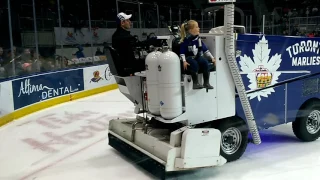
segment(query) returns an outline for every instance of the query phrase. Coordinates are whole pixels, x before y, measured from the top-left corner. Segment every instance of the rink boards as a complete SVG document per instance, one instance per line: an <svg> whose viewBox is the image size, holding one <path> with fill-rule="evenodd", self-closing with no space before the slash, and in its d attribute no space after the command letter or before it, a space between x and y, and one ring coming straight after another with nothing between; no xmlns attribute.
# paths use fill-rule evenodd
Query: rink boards
<svg viewBox="0 0 320 180"><path fill-rule="evenodd" d="M108 64L107 64L82 68L46 73L30 76L15 79L6 81L0 83L0 126L19 118L37 111L62 103L85 97L117 88L118 87L115 83L115 79L111 73Z"/></svg>
<svg viewBox="0 0 320 180"><path fill-rule="evenodd" d="M248 94L254 115L260 128L267 128L273 126L290 122L294 120L297 112L304 102L313 98L319 99L320 85L319 64L320 66L320 38L289 37L281 36L266 36L254 34L237 35L236 56L245 86L248 91L276 84L293 78L297 78L303 76L308 76L307 78L299 79L257 92ZM117 88L116 82L110 71L109 66L103 65L45 73L11 80L0 83L0 126L23 116L54 105L92 95L98 93ZM238 98L236 103L237 115L245 119L241 104Z"/></svg>

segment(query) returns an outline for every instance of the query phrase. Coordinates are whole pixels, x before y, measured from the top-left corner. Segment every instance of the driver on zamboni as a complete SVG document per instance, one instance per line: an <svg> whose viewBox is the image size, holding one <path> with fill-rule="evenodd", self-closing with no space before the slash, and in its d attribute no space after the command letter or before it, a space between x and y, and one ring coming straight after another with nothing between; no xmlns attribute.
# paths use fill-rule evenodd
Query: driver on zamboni
<svg viewBox="0 0 320 180"><path fill-rule="evenodd" d="M188 69L191 73L192 78L193 82L193 89L203 89L201 88L213 89L209 82L210 72L209 66L209 62L204 56L204 55L209 58L215 65L215 59L206 46L199 37L199 31L200 29L197 22L193 20L190 20L182 24L181 29L180 52L180 56L183 61L184 70ZM199 84L198 77L198 72L200 68L203 72L204 85Z"/></svg>

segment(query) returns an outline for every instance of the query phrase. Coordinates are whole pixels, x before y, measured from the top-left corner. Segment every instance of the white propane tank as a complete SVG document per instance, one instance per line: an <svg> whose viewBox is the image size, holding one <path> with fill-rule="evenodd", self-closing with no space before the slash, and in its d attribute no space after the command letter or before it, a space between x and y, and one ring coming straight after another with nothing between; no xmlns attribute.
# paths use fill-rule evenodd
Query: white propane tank
<svg viewBox="0 0 320 180"><path fill-rule="evenodd" d="M159 63L158 69L159 87L160 113L164 119L170 120L182 114L182 98L181 79L181 75L180 60L177 54L165 48L163 53L160 56L158 61Z"/></svg>
<svg viewBox="0 0 320 180"><path fill-rule="evenodd" d="M158 90L159 88L158 85L158 59L161 54L161 52L159 51L153 51L147 55L145 62L146 68L146 77L148 106L149 112L154 115L160 115L159 92L158 94Z"/></svg>

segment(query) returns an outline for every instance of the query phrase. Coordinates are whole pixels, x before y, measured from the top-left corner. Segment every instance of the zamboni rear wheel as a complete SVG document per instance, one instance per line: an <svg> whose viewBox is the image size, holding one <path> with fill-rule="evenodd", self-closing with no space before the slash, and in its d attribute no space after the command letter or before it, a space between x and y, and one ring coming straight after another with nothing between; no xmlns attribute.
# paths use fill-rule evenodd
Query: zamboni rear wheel
<svg viewBox="0 0 320 180"><path fill-rule="evenodd" d="M309 142L314 141L318 139L320 135L320 106L319 102L312 102L300 109L297 115L296 119L292 124L293 131L296 137L301 140L305 142Z"/></svg>
<svg viewBox="0 0 320 180"><path fill-rule="evenodd" d="M215 128L219 129L221 132L222 136L220 150L220 154L228 161L226 162L231 162L237 160L242 156L246 149L248 142L248 129L247 125L245 121L239 117L235 116L236 117L227 118L219 121Z"/></svg>

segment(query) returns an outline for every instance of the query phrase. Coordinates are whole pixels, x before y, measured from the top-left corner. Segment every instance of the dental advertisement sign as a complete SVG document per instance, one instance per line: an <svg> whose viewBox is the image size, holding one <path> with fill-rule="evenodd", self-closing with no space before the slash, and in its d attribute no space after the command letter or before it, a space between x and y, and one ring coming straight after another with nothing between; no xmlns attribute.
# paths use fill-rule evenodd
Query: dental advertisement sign
<svg viewBox="0 0 320 180"><path fill-rule="evenodd" d="M12 87L14 106L14 110L16 110L30 105L36 103L50 99L82 91L84 90L83 75L83 69L75 69L77 70L72 70L52 73L44 74L36 76L31 76L15 80L12 81Z"/></svg>

